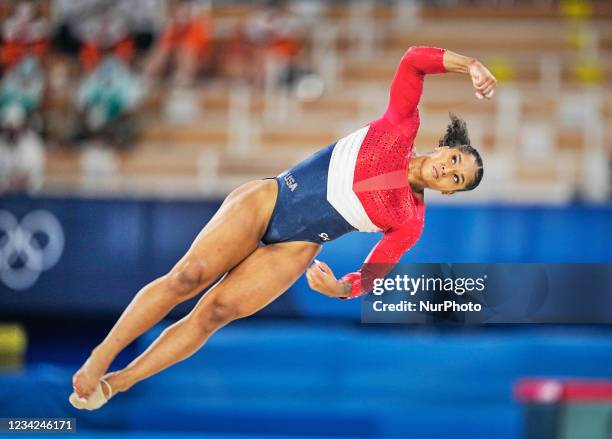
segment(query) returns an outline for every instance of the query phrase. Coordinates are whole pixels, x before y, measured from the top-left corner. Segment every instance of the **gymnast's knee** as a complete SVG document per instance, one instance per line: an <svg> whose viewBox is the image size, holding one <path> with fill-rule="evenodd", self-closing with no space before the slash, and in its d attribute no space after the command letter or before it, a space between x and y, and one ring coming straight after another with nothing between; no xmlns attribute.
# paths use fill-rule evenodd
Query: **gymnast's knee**
<svg viewBox="0 0 612 439"><path fill-rule="evenodd" d="M169 293L179 301L188 299L202 290L213 280L205 260L197 260L188 258L179 262L166 276L166 280Z"/></svg>
<svg viewBox="0 0 612 439"><path fill-rule="evenodd" d="M238 304L218 298L212 298L209 301L202 303L202 305L193 315L197 324L203 333L211 333L233 321L245 316L240 312L240 307Z"/></svg>

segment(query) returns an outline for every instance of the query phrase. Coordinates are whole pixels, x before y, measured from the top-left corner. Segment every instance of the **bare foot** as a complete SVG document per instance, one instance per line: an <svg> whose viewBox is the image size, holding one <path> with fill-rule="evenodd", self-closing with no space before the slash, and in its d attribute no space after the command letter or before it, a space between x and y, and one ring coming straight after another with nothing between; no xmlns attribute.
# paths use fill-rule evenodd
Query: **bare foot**
<svg viewBox="0 0 612 439"><path fill-rule="evenodd" d="M82 398L88 398L95 390L102 375L106 372L108 365L105 364L97 359L95 353L92 354L79 370L74 375L72 381L74 390L77 395Z"/></svg>

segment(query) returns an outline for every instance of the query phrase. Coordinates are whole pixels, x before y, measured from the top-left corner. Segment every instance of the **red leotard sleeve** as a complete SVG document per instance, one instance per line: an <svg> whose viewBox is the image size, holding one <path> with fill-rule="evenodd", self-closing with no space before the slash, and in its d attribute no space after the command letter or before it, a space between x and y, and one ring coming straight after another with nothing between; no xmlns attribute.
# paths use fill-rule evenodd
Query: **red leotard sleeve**
<svg viewBox="0 0 612 439"><path fill-rule="evenodd" d="M416 108L422 94L423 78L425 74L438 73L442 73L446 72L443 62L444 49L428 47L419 47L413 46L408 49L402 58L391 84L389 104L384 116L394 124L400 124L403 119L411 115Z"/></svg>
<svg viewBox="0 0 612 439"><path fill-rule="evenodd" d="M381 278L388 274L399 261L403 254L410 249L419 238L421 233L421 229L411 226L391 230L385 233L383 237L374 247L366 259L361 269L357 272L350 273L339 279L347 281L352 285L352 293L346 298L353 298L368 293L371 289L373 285L362 285L363 277L365 277L370 284L374 278ZM368 275L362 277L362 273L366 270Z"/></svg>

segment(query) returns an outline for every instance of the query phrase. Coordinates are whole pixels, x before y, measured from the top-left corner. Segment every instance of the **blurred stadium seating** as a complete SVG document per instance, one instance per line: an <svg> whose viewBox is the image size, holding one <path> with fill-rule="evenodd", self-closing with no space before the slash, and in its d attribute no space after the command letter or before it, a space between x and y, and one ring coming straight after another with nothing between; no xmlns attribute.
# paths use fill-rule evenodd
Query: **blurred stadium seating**
<svg viewBox="0 0 612 439"><path fill-rule="evenodd" d="M197 82L190 94L198 110L194 119L182 124L168 120L163 111L175 91L162 83L151 87L140 107L142 131L133 150L110 155L115 166L93 190L116 193L222 194L248 179L276 174L313 151L334 141L340 136L378 116L384 108L389 83L400 56L411 44L435 45L471 55L489 64L501 83L495 100L485 103L475 100L465 79L458 75L439 75L428 78L421 109L422 128L415 144L421 154L436 146L450 110L467 119L474 145L485 151L487 174L482 189L463 197L472 200L563 202L579 197L598 200L607 199L610 192L609 158L612 141L612 97L609 86L612 75L612 33L610 23L612 12L609 2L588 2L588 6L572 7L575 2L524 2L518 5L452 5L364 1L360 2L317 3L304 13L298 2L293 6L295 16L304 19L303 43L308 61L325 86L322 96L303 102L287 89L241 87L215 73ZM52 192L81 192L87 168L83 163L82 152L63 148L61 142L49 150L45 190ZM236 24L257 10L257 6L231 2L212 2L211 10L215 51L223 52ZM58 120L70 104L70 87L51 93L47 104L49 120ZM51 57L49 71L54 62L66 63L66 58ZM49 14L54 3L47 2Z"/></svg>

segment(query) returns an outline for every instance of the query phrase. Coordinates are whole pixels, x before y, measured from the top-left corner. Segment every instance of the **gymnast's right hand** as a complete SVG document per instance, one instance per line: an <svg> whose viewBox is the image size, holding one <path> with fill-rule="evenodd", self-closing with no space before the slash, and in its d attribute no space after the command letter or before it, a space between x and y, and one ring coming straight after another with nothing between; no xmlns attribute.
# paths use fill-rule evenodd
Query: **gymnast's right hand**
<svg viewBox="0 0 612 439"><path fill-rule="evenodd" d="M336 297L334 298L346 297L350 292L345 283L337 280L334 274L328 265L315 259L314 263L306 270L306 275L310 288L329 297Z"/></svg>

